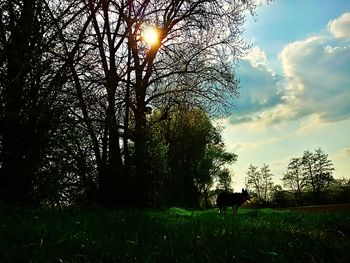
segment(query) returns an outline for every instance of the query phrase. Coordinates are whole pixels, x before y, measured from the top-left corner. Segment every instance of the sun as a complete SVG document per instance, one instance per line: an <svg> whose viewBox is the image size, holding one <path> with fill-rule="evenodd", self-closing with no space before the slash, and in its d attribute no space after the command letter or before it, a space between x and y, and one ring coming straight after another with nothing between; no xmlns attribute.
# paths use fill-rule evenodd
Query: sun
<svg viewBox="0 0 350 263"><path fill-rule="evenodd" d="M143 30L142 34L142 38L148 46L154 46L158 44L159 42L159 34L158 30L154 27L147 27Z"/></svg>

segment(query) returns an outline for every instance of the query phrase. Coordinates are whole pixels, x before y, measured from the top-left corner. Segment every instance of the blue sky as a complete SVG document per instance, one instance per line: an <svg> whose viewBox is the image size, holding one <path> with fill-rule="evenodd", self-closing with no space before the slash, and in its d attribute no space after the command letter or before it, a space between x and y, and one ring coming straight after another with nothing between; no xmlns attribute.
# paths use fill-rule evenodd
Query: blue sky
<svg viewBox="0 0 350 263"><path fill-rule="evenodd" d="M232 165L234 190L238 191L243 187L247 169L250 164L260 166L265 163L270 165L276 183L280 184L290 158L302 155L305 150L314 150L320 147L328 154L335 166L334 178L350 177L350 29L350 0L276 0L268 5L264 4L257 9L257 18L247 17L245 36L247 42L253 45L251 51L241 62L237 72L241 82L241 96L237 102L239 107L232 115L223 120L224 129L223 136L228 150L238 154L238 162Z"/></svg>

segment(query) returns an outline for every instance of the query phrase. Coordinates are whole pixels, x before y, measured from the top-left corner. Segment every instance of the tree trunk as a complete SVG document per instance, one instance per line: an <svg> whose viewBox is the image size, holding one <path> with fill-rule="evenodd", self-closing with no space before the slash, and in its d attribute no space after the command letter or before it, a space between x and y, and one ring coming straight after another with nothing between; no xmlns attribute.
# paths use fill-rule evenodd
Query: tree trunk
<svg viewBox="0 0 350 263"><path fill-rule="evenodd" d="M106 113L106 122L105 122L108 139L107 148L103 147L106 152L108 147L108 153L105 152L101 155L107 157L107 163L105 164L105 168L99 179L99 198L102 203L109 206L119 205L123 205L125 202L125 187L126 189L125 181L123 177L123 173L121 156L120 145L120 139L116 117L115 100L115 95L116 89L115 84L110 79L107 83L108 99L108 107Z"/></svg>
<svg viewBox="0 0 350 263"><path fill-rule="evenodd" d="M148 195L150 183L149 180L149 173L147 167L149 157L147 153L147 149L148 131L146 125L146 119L144 107L142 105L138 105L142 107L137 108L135 115L135 157L136 187L136 197L137 195L136 201L137 205L143 206L147 204L149 195Z"/></svg>

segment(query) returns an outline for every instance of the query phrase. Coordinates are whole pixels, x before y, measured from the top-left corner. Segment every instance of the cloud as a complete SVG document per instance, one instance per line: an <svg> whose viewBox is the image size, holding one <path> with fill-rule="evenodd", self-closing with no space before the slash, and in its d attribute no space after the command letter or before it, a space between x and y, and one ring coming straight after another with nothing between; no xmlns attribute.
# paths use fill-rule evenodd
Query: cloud
<svg viewBox="0 0 350 263"><path fill-rule="evenodd" d="M261 49L257 46L254 46L250 51L243 59L244 60L249 61L251 66L260 70L261 71L265 71L271 74L272 77L276 75L276 74L269 64L265 51Z"/></svg>
<svg viewBox="0 0 350 263"><path fill-rule="evenodd" d="M349 73L350 63L350 46L348 42L322 36L314 36L303 40L293 42L286 45L278 57L283 70L283 76L271 73L266 53L259 48L253 49L251 53L245 58L250 67L243 63L242 76L243 90L243 110L230 118L230 124L249 123L252 129L264 128L277 123L305 118L307 122L298 130L300 135L314 130L313 126L344 120L350 118L350 77ZM349 17L344 15L328 24L330 28L345 28L340 26Z"/></svg>
<svg viewBox="0 0 350 263"><path fill-rule="evenodd" d="M271 108L281 103L282 89L280 83L281 77L276 74L270 66L265 52L258 47L255 47L241 62L237 72L243 86L240 96L237 102L238 108L231 116L229 120L231 124L248 123L252 121L255 114Z"/></svg>
<svg viewBox="0 0 350 263"><path fill-rule="evenodd" d="M348 102L350 98L350 77L348 73L350 66L350 46L332 46L332 41L323 37L312 37L305 40L295 42L286 46L280 55L280 59L287 82L285 90L284 103L282 106L286 111L290 111L294 113L294 118L299 118L314 114L318 114L321 121L329 122L342 120L350 117L350 107Z"/></svg>
<svg viewBox="0 0 350 263"><path fill-rule="evenodd" d="M350 39L350 13L348 12L335 19L330 21L327 26L330 33L332 33L335 38L337 38Z"/></svg>
<svg viewBox="0 0 350 263"><path fill-rule="evenodd" d="M267 59L265 51L261 50L259 47L255 47L245 56L244 60L245 59L249 61L250 61L251 65L256 68L257 67L260 65L262 65L266 66L267 62Z"/></svg>
<svg viewBox="0 0 350 263"><path fill-rule="evenodd" d="M255 150L263 147L264 146L269 145L283 141L291 137L291 134L284 134L286 135L270 137L267 139L261 140L254 142L246 142L229 145L230 150L231 150L236 153L240 153L244 151L246 151Z"/></svg>

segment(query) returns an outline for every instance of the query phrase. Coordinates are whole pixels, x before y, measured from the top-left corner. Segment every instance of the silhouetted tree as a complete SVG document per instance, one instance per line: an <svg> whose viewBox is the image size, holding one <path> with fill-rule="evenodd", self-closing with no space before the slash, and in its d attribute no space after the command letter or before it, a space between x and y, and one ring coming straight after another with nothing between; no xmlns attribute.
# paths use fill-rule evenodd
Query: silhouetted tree
<svg viewBox="0 0 350 263"><path fill-rule="evenodd" d="M296 200L299 205L303 204L302 196L302 192L306 185L306 181L304 177L303 176L303 166L302 168L303 163L301 158L292 158L289 164L288 165L287 172L284 174L283 181L284 186L291 190L294 194Z"/></svg>
<svg viewBox="0 0 350 263"><path fill-rule="evenodd" d="M209 153L212 157L212 161L211 172L213 180L216 184L216 191L224 191L228 192L233 190L231 185L232 181L232 175L228 168L224 165L231 164L237 161L237 155L233 153L227 152L225 148L225 144L222 141L221 136L217 138L220 140L210 149L209 148ZM212 187L212 185L209 186Z"/></svg>
<svg viewBox="0 0 350 263"><path fill-rule="evenodd" d="M81 54L79 62L70 64L82 113L93 142L99 173L99 190L102 202L114 204L128 202L122 198L133 196L135 202L141 205L146 203L151 189L152 176L145 167L151 159L149 146L153 139L149 129L148 117L149 109L162 106L187 103L193 106L200 106L211 112L224 111L234 103L234 99L238 94L239 83L236 79L234 69L238 58L245 49L241 38L245 11L255 9L255 1L233 1L223 4L221 0L207 1L146 1L142 2L132 1L89 1L84 2L87 10L86 17L81 21L91 21L83 38L83 44L79 49ZM141 34L146 26L153 26L159 33L159 40L153 45L148 45ZM97 122L92 121L91 108L98 109L97 120L105 126L96 130ZM88 103L87 89L98 98L94 103L95 107ZM77 32L84 32L77 22L79 31L74 28L68 36L72 36ZM65 42L74 43L74 39L65 38Z"/></svg>
<svg viewBox="0 0 350 263"><path fill-rule="evenodd" d="M272 200L272 205L279 207L284 207L286 204L287 203L286 200L282 186L277 184L278 185L274 185L271 190Z"/></svg>
<svg viewBox="0 0 350 263"><path fill-rule="evenodd" d="M262 180L263 198L264 201L268 201L269 200L271 191L273 186L271 170L270 171L269 165L265 164L261 167L260 172L260 173Z"/></svg>
<svg viewBox="0 0 350 263"><path fill-rule="evenodd" d="M135 168L140 194L148 192L149 176L144 168L148 160L146 143L149 135L146 115L148 106L174 102L191 104L195 106L203 106L208 109L224 109L226 105L234 100L227 97L235 97L238 93L238 83L233 70L236 59L242 51L242 45L238 45L242 31L244 10L255 7L253 3L236 1L224 5L219 1L150 1L143 3L132 2L128 7L133 9L127 22L130 33L128 39L128 47L131 51L131 98L132 102L130 106L133 113L134 125ZM144 24L152 24L160 34L160 38L157 44L147 48L139 36Z"/></svg>
<svg viewBox="0 0 350 263"><path fill-rule="evenodd" d="M335 179L332 183L330 187L329 192L330 197L329 198L331 202L338 203L349 203L350 201L350 179L346 178L342 178L340 179Z"/></svg>
<svg viewBox="0 0 350 263"><path fill-rule="evenodd" d="M218 188L222 189L226 192L232 192L232 190L233 190L231 185L232 179L230 172L226 167L225 169L221 170L218 174Z"/></svg>
<svg viewBox="0 0 350 263"><path fill-rule="evenodd" d="M220 136L217 129L213 126L207 114L203 111L197 108L187 107L182 106L169 109L167 118L160 118L164 116L162 110L155 110L150 121L153 125L151 129L153 136L157 136L166 148L168 159L169 170L164 179L163 190L163 194L170 203L179 205L198 206L201 198L205 206L209 206L209 192L215 180L218 180L218 176L223 169L224 165L235 161L237 156L226 152Z"/></svg>
<svg viewBox="0 0 350 263"><path fill-rule="evenodd" d="M309 151L305 151L302 157L303 171L303 176L306 181L308 187L313 191L314 197L314 201L318 204L320 201L320 194L325 191L329 188L330 184L334 179L332 175L333 170L334 170L332 162L328 159L328 155L326 154L319 148L313 153Z"/></svg>
<svg viewBox="0 0 350 263"><path fill-rule="evenodd" d="M258 167L251 164L248 169L247 173L246 182L247 188L251 189L252 191L256 193L258 200L261 201L267 202L268 201L270 196L269 196L273 186L272 177L272 175L270 171L269 165L265 164L258 171Z"/></svg>
<svg viewBox="0 0 350 263"><path fill-rule="evenodd" d="M248 168L246 180L246 186L247 188L252 190L256 194L258 199L261 200L262 200L262 179L258 170L258 167L254 165L250 164L250 165Z"/></svg>
<svg viewBox="0 0 350 263"><path fill-rule="evenodd" d="M59 45L56 33L53 29L52 21L48 17L49 12L43 1L30 0L26 1L2 1L0 5L1 14L0 29L0 43L1 53L0 60L1 76L0 80L1 112L1 124L0 128L1 146L0 196L3 200L24 203L38 202L35 182L39 181L38 172L48 152L51 139L56 130L62 123L62 115L67 109L64 104L63 85L68 79L63 77L67 71L60 65L52 54L53 49Z"/></svg>
<svg viewBox="0 0 350 263"><path fill-rule="evenodd" d="M242 37L245 12L254 10L256 1L224 1L220 0L178 1L89 0L55 1L20 0L14 1L7 0L0 3L1 16L0 27L0 119L0 141L1 151L0 198L8 201L25 202L43 201L53 204L64 203L82 198L93 202L97 196L99 201L108 205L138 204L145 205L153 201L167 180L178 180L190 196L188 200L197 205L200 193L207 193L217 173L217 163L236 159L234 155L220 153L217 133L210 123L208 116L198 108L212 114L225 113L234 103L238 93L239 83L234 72L237 60L246 49ZM170 110L174 106L188 108L176 117L182 132L173 133L181 142L168 140L152 134L151 112L155 109L162 109L161 119L166 120ZM146 45L142 32L146 25L152 25L159 33L159 41L153 45ZM198 120L202 123L197 128L193 120ZM180 122L181 117L188 122ZM150 169L144 169L150 164Z"/></svg>
<svg viewBox="0 0 350 263"><path fill-rule="evenodd" d="M205 207L209 207L209 199L212 192L211 190L215 181L217 184L217 190L222 189L226 191L232 191L232 187L231 185L232 179L231 174L229 170L225 165L231 164L237 161L237 155L233 153L227 151L218 130L212 133L214 135L210 143L208 144L204 161L207 164L203 167L208 167L209 175L209 180L203 181L199 188L202 196L204 199L204 203Z"/></svg>

